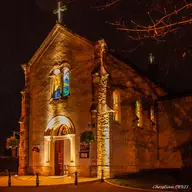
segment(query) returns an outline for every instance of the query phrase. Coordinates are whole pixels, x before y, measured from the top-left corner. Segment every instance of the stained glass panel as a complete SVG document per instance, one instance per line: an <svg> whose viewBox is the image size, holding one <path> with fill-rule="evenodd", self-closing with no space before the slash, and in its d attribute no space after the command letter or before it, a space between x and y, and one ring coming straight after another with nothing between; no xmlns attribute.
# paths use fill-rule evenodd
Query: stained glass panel
<svg viewBox="0 0 192 192"><path fill-rule="evenodd" d="M54 82L54 86L53 97L55 99L59 99L60 98L61 88L61 83L60 74L58 70L57 70L55 74Z"/></svg>
<svg viewBox="0 0 192 192"><path fill-rule="evenodd" d="M69 95L70 91L70 82L69 69L67 68L64 69L63 78L63 96L65 97Z"/></svg>
<svg viewBox="0 0 192 192"><path fill-rule="evenodd" d="M113 120L118 121L120 121L120 100L119 96L120 98L118 91L114 91L113 94L113 109L114 111L113 116Z"/></svg>
<svg viewBox="0 0 192 192"><path fill-rule="evenodd" d="M137 126L140 127L142 126L142 106L141 101L136 101L136 107L135 105L136 109L135 107L136 117L138 118L137 122Z"/></svg>

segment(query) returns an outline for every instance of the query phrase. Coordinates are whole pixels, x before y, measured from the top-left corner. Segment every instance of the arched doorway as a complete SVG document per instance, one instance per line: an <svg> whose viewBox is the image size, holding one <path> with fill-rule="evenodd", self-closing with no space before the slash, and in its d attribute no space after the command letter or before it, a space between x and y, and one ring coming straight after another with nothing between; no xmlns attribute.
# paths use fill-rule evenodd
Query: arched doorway
<svg viewBox="0 0 192 192"><path fill-rule="evenodd" d="M70 119L64 116L56 116L49 122L44 134L45 142L45 154L44 152L45 158L45 162L46 166L50 166L52 169L52 174L55 175L67 175L68 173L69 166L75 166L75 128Z"/></svg>

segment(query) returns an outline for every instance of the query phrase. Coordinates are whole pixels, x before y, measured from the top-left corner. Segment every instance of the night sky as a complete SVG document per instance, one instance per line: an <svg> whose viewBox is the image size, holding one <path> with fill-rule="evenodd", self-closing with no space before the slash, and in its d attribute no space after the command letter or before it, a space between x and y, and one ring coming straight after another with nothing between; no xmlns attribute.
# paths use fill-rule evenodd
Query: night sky
<svg viewBox="0 0 192 192"><path fill-rule="evenodd" d="M100 11L93 7L101 5L105 0L74 0L74 2L67 5L68 9L64 15L64 22L67 27L74 32L92 41L96 41L103 38L105 39L108 45L109 51L126 61L130 61L131 65L140 71L146 74L148 63L148 58L150 51L155 56L155 63L159 66L160 72L160 83L172 92L190 92L192 89L192 79L191 75L192 69L192 25L180 26L178 31L173 34L167 35L164 43L160 43L153 40L134 41L130 41L126 33L116 30L114 26L107 24L106 21L114 21L120 18L126 21L128 25L131 19L142 24L149 24L150 21L146 13L160 1L156 0L124 0L110 8ZM24 87L24 74L21 68L21 63L27 63L41 44L55 24L57 17L52 13L56 6L56 0L1 0L0 23L0 53L1 57L0 70L0 98L1 106L0 111L1 145L1 149L6 137L10 136L13 130L19 130L19 126L18 121L20 117L21 105L21 96L20 92ZM165 2L165 6L172 8L171 1L163 0L161 2ZM183 3L183 0L176 0L178 6ZM185 57L181 57L185 52L187 53ZM137 50L130 51L138 46ZM154 18L160 16L154 14ZM168 68L170 69L167 75Z"/></svg>

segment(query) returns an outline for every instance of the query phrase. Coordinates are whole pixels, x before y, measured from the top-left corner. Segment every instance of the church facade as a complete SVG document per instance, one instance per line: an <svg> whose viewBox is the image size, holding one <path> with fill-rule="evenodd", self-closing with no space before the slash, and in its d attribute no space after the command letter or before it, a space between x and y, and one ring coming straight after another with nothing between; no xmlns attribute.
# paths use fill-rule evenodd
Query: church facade
<svg viewBox="0 0 192 192"><path fill-rule="evenodd" d="M40 173L43 175L72 175L75 171L79 172L80 176L94 176L101 177L102 172L105 178L118 174L130 172L136 172L142 169L158 168L159 164L159 133L158 128L163 121L159 115L158 111L163 102L157 102L160 97L166 95L166 93L145 77L141 76L133 69L129 65L122 62L107 52L107 46L104 40L93 43L79 36L74 34L60 24L56 24L43 43L28 63L22 65L25 75L25 87L22 92L22 109L20 121L20 142L19 175L25 174ZM86 131L91 133L95 136L95 140L91 143L85 143L80 140L81 135ZM180 152L174 152L173 159L180 159L171 165L174 167L180 167L181 163Z"/></svg>

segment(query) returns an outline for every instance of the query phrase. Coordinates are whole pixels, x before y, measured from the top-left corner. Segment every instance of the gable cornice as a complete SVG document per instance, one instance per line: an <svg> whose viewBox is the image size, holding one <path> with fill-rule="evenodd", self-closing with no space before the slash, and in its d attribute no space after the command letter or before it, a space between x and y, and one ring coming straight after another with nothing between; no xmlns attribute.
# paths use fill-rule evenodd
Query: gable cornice
<svg viewBox="0 0 192 192"><path fill-rule="evenodd" d="M67 37L71 38L75 38L84 43L92 47L95 45L92 42L80 36L75 34L65 27L57 23L53 28L49 34L48 34L46 38L37 50L28 63L29 66L31 66L35 63L42 57L44 53L50 46L60 33L64 33Z"/></svg>
<svg viewBox="0 0 192 192"><path fill-rule="evenodd" d="M31 66L39 60L43 54L50 46L57 36L58 36L59 32L58 33L59 26L60 25L56 24L46 38L37 50L28 63L29 66Z"/></svg>

